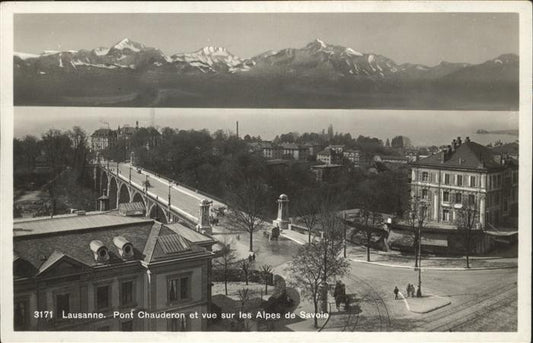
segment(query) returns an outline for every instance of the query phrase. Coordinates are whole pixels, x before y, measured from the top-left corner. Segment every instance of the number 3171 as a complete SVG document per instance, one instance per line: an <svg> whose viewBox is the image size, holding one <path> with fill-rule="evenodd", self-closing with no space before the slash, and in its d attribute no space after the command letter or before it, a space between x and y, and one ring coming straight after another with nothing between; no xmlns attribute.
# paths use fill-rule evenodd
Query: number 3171
<svg viewBox="0 0 533 343"><path fill-rule="evenodd" d="M49 311L45 310L43 311L34 311L34 318L40 319L53 318L53 311Z"/></svg>

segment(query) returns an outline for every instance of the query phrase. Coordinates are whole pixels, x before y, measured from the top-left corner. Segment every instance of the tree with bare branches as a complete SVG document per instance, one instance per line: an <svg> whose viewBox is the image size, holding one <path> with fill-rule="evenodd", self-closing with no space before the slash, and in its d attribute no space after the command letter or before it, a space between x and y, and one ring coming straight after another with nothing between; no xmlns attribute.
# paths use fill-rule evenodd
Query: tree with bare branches
<svg viewBox="0 0 533 343"><path fill-rule="evenodd" d="M241 269L243 272L245 278L245 282L247 286L248 284L248 277L250 269L250 264L248 261L244 260L241 263Z"/></svg>
<svg viewBox="0 0 533 343"><path fill-rule="evenodd" d="M379 191L375 182L371 182L363 185L359 189L360 195L359 206L359 211L355 220L355 231L360 233L364 236L363 244L366 248L367 256L367 261L370 261L370 251L372 243L374 237L383 234L383 225L384 223L383 216L378 212L380 208L380 197L378 193Z"/></svg>
<svg viewBox="0 0 533 343"><path fill-rule="evenodd" d="M298 220L302 222L308 230L308 243L312 243L312 232L317 224L319 218L319 214L321 210L321 204L320 199L316 191L312 191L299 197L300 200L295 203L295 212L298 218Z"/></svg>
<svg viewBox="0 0 533 343"><path fill-rule="evenodd" d="M319 302L321 298L324 302L324 291L327 292L327 287L328 281L332 281L333 277L338 277L344 275L348 269L348 262L344 259L340 253L339 246L325 240L318 241L307 244L299 248L298 252L290 264L291 278L291 282L294 286L302 289L302 295L313 302L315 313L318 313ZM318 322L316 316L314 319L314 328L318 327Z"/></svg>
<svg viewBox="0 0 533 343"><path fill-rule="evenodd" d="M367 256L367 261L371 261L371 256L370 251L373 240L374 237L382 233L382 229L384 222L382 215L378 212L372 211L366 208L361 208L357 220L356 227L356 231L361 232L365 238L363 243L366 248Z"/></svg>
<svg viewBox="0 0 533 343"><path fill-rule="evenodd" d="M462 233L464 240L464 247L466 258L466 267L470 269L470 262L471 248L472 237L474 232L479 226L479 213L475 197L463 197L463 201L460 205L460 208L457 209L457 216L456 223L458 230Z"/></svg>
<svg viewBox="0 0 533 343"><path fill-rule="evenodd" d="M412 233L414 237L413 243L413 247L415 256L415 263L414 267L418 269L419 265L421 252L421 232L425 222L427 218L427 204L425 200L421 198L418 194L414 194L411 198L410 208L407 215L407 221L412 230Z"/></svg>
<svg viewBox="0 0 533 343"><path fill-rule="evenodd" d="M244 179L241 183L236 186L229 189L227 193L227 199L230 211L228 213L227 218L232 227L238 230L249 232L249 252L253 253L253 233L262 227L267 213L269 194L267 186L259 179Z"/></svg>
<svg viewBox="0 0 533 343"><path fill-rule="evenodd" d="M215 266L222 270L224 278L225 295L228 295L227 280L228 282L228 272L236 261L237 257L236 258L235 250L231 248L227 241L224 240L222 249L217 252L213 261Z"/></svg>
<svg viewBox="0 0 533 343"><path fill-rule="evenodd" d="M250 293L248 288L243 288L239 290L238 289L238 294L241 305L241 311L244 311L245 309L246 301L247 303L250 298Z"/></svg>
<svg viewBox="0 0 533 343"><path fill-rule="evenodd" d="M264 265L260 267L262 277L265 284L265 295L267 295L268 289L268 283L272 277L272 270L273 270L271 265Z"/></svg>

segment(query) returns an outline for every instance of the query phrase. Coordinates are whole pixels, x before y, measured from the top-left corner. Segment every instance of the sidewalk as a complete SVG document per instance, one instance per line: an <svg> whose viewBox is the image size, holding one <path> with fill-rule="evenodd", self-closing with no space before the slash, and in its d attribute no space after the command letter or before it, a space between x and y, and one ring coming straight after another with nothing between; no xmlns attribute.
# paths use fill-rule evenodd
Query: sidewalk
<svg viewBox="0 0 533 343"><path fill-rule="evenodd" d="M500 257L488 257L476 256L470 257L470 268L466 268L466 257L450 257L430 256L422 255L422 269L445 270L480 270L493 269L518 268L518 258ZM369 263L382 266L404 268L414 268L414 257L409 255L403 255L397 251L384 252L371 249L370 258L371 262L367 262L366 247L358 246L348 242L347 245L347 257L354 262L363 263ZM302 245L308 243L308 235L290 230L283 230L281 235L293 241L298 244Z"/></svg>
<svg viewBox="0 0 533 343"><path fill-rule="evenodd" d="M422 314L428 313L449 305L451 304L451 299L448 297L444 297L433 295L425 295L419 298L417 297L406 297L399 291L399 296L404 302L408 310L413 313Z"/></svg>
<svg viewBox="0 0 533 343"><path fill-rule="evenodd" d="M293 331L318 331L327 323L328 319L324 318L318 318L318 328L314 327L314 318L301 318L299 315L302 311L308 314L314 313L314 306L312 302L308 299L302 295L301 289L295 289L298 293L299 299L299 303L294 311L293 311L296 315L296 319L289 320L285 326L288 330ZM289 279L290 281L290 277L287 264L283 264L274 268L273 272L276 274L281 275L286 281L288 285L287 290L291 289Z"/></svg>

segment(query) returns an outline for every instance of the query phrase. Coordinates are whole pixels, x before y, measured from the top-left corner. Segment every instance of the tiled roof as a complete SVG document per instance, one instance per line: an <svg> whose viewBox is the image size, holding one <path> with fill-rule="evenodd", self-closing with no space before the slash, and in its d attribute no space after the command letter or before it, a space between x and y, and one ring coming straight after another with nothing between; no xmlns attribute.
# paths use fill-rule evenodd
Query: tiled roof
<svg viewBox="0 0 533 343"><path fill-rule="evenodd" d="M292 150L304 149L298 145L299 144L291 143L282 143L281 146L284 149L294 149Z"/></svg>
<svg viewBox="0 0 533 343"><path fill-rule="evenodd" d="M115 212L109 212L105 213L95 212L91 214L81 215L76 214L54 218L45 217L37 219L23 220L18 220L13 223L13 233L15 237L27 235L46 234L67 231L91 229L102 227L148 223L153 221L151 219L142 217L130 217L120 216Z"/></svg>
<svg viewBox="0 0 533 343"><path fill-rule="evenodd" d="M143 215L145 211L145 207L143 203L141 202L133 202L131 203L120 203L119 206L119 213L124 215L125 214L133 213L141 215Z"/></svg>
<svg viewBox="0 0 533 343"><path fill-rule="evenodd" d="M13 239L14 267L15 278L35 276L52 269L61 261L66 259L69 264L85 266L89 268L102 265L95 261L93 252L90 248L90 243L94 240L100 240L108 250L109 260L104 265L115 265L123 262L118 249L113 242L114 237L121 236L132 244L134 251L133 260L150 262L160 257L167 257L170 253L173 258L185 256L207 257L210 253L173 230L167 228L151 219L144 218L124 217L107 213L101 213L97 215L80 216L52 219L51 218L22 222L14 224L25 226L24 234L15 235Z"/></svg>
<svg viewBox="0 0 533 343"><path fill-rule="evenodd" d="M157 245L159 245L165 254L169 254L181 252L191 250L191 243L176 233L171 235L165 235L158 237L157 241Z"/></svg>
<svg viewBox="0 0 533 343"><path fill-rule="evenodd" d="M50 260L51 256L56 256L60 253L70 257L88 266L93 266L97 265L89 245L92 240L100 240L107 247L110 257L109 264L122 262L117 248L113 242L113 238L117 236L123 236L133 245L135 258L140 259L149 234L153 225L153 221L147 222L140 222L125 226L113 226L99 229L85 230L64 231L59 234L47 235L30 235L14 237L14 249L19 256L30 263L39 270L43 264L48 263L53 264L54 259Z"/></svg>
<svg viewBox="0 0 533 343"><path fill-rule="evenodd" d="M496 157L497 157L490 149L475 142L464 142L447 156L446 155L443 163L442 159L445 152L443 151L413 163L414 165L421 166L426 166L456 169L473 169L477 170L484 169L493 169L500 168L501 164L497 162Z"/></svg>
<svg viewBox="0 0 533 343"><path fill-rule="evenodd" d="M329 148L327 148L317 153L317 155L331 155L335 154L333 150Z"/></svg>
<svg viewBox="0 0 533 343"><path fill-rule="evenodd" d="M179 223L174 223L170 224L164 224L164 226L176 233L180 235L193 243L210 242L214 243L215 241L210 237L188 228Z"/></svg>

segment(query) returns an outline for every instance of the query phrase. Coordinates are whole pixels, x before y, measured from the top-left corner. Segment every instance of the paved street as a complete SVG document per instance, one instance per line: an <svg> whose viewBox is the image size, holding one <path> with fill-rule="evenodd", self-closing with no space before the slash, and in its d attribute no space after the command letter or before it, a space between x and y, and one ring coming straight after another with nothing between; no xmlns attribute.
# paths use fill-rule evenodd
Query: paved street
<svg viewBox="0 0 533 343"><path fill-rule="evenodd" d="M517 268L511 268L476 270L422 270L422 289L424 295L433 295L449 299L451 305L423 314L410 312L404 300L395 300L393 290L396 285L404 295L407 283L417 284L418 273L412 268L384 266L373 264L350 261L350 271L342 280L347 286L347 294L356 293L362 312L358 314L337 313L333 304L332 316L322 331L502 331L511 331L517 329ZM273 265L275 271L289 280L291 275L285 269L300 245L283 237L278 241L270 241L259 232L254 235L254 249L256 253L256 265L269 264ZM248 234L240 232L240 239L236 239L237 233L230 233L219 227L215 232L220 232L215 237L220 240L226 239L242 258L248 255Z"/></svg>
<svg viewBox="0 0 533 343"><path fill-rule="evenodd" d="M485 264L480 264L480 270L442 269L434 269L422 270L422 290L424 295L432 295L448 299L451 304L427 313L412 313L403 299L394 300L393 290L396 285L404 295L407 283L417 284L418 273L403 263L387 256L373 255L373 260L378 260L378 264L361 262L363 253L360 247L351 247L348 251L350 263L350 272L341 279L347 286L347 293L356 295L361 312L355 313L337 312L334 305L330 319L324 327L322 331L512 331L517 329L517 268L483 269ZM290 281L290 275L286 269L296 251L306 238L283 236L277 241L271 241L260 230L254 234L253 243L257 266L268 264L273 266L275 271ZM198 216L198 208L200 201L206 197L189 189L174 185L171 189L171 204L194 216ZM213 230L216 240L230 244L241 258L247 257L249 248L249 235L244 232L237 233L217 225ZM165 203L168 197L168 181L150 174L150 193L159 196ZM133 167L130 180L140 186L146 179L146 172L138 173ZM127 179L129 175L129 164L119 164L119 171ZM486 264L487 266L512 266L512 260ZM216 206L224 206L216 201Z"/></svg>
<svg viewBox="0 0 533 343"><path fill-rule="evenodd" d="M217 201L209 198L192 190L179 185L172 185L170 193L171 197L171 205L183 211L196 219L199 214L199 207L200 201L206 198L213 201L213 205L219 207L224 205ZM142 188L147 175L150 185L148 191L150 195L157 196L165 204L168 202L169 184L167 180L143 170L139 174L136 167L131 167L131 182ZM129 180L130 168L130 163L120 163L119 168L120 174L125 180ZM116 167L116 163L110 163L110 167L114 173Z"/></svg>
<svg viewBox="0 0 533 343"><path fill-rule="evenodd" d="M451 304L440 309L424 314L411 313L402 299L395 300L393 290L396 285L405 294L405 286L409 283L417 284L417 272L403 268L387 267L350 261L350 271L342 280L346 285L348 294L356 293L362 312L357 315L335 312L334 305L331 319L322 331L503 331L512 331L517 329L517 302L516 269L453 271L424 271L422 275L422 286L423 294L447 297L451 300ZM283 269L287 265L276 268L287 277L291 277Z"/></svg>

